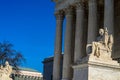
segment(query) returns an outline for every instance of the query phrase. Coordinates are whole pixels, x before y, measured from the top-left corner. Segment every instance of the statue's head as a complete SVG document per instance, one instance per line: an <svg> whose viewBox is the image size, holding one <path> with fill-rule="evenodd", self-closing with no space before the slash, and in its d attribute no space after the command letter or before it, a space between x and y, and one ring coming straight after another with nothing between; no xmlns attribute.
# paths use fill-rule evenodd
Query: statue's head
<svg viewBox="0 0 120 80"><path fill-rule="evenodd" d="M104 29L99 29L99 33L100 35L104 35Z"/></svg>
<svg viewBox="0 0 120 80"><path fill-rule="evenodd" d="M6 60L5 65L9 65L9 62L7 61Z"/></svg>

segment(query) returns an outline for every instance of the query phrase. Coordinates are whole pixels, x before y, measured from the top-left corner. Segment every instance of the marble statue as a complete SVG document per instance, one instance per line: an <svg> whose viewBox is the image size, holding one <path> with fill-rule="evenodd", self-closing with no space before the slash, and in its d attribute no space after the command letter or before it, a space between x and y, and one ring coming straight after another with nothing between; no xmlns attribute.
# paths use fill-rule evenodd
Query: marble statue
<svg viewBox="0 0 120 80"><path fill-rule="evenodd" d="M5 64L4 68L2 64L0 67L0 80L12 80L12 78L10 78L10 76L12 72L12 66L9 65L8 61L6 61Z"/></svg>
<svg viewBox="0 0 120 80"><path fill-rule="evenodd" d="M105 50L103 51L111 52L112 50L113 40L113 36L108 34L108 32L107 28L103 29L99 29L99 35L101 36L98 36L96 41L92 42L92 53L90 53L95 55L93 56L99 57L100 55L100 50Z"/></svg>

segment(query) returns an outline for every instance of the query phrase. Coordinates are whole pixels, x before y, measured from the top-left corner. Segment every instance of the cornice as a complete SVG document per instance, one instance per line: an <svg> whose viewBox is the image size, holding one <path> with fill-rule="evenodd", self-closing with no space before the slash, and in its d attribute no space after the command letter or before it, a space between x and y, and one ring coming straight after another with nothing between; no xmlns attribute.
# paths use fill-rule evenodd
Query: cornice
<svg viewBox="0 0 120 80"><path fill-rule="evenodd" d="M55 11L56 11L67 8L74 3L75 3L76 0L63 0L60 2L56 3Z"/></svg>
<svg viewBox="0 0 120 80"><path fill-rule="evenodd" d="M88 2L89 0L52 0L54 1L56 5L55 8L55 12L60 11L58 10L62 10L69 7L70 6L76 6L76 4L81 4L81 2L83 6L84 4L85 8L88 8ZM98 0L100 1L96 0L90 0L90 1L94 3L94 1L97 1L98 4L102 6L104 5L104 0Z"/></svg>

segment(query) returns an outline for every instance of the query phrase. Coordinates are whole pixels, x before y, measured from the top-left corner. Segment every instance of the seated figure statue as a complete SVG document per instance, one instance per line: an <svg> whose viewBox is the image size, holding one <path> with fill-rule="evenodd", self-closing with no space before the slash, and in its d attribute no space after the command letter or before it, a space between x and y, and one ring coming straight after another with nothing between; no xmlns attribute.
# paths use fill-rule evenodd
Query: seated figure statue
<svg viewBox="0 0 120 80"><path fill-rule="evenodd" d="M112 35L108 35L108 31L107 28L105 29L99 29L99 35L101 36L98 36L96 41L92 42L92 53L90 53L95 55L93 56L99 57L100 55L100 50L105 50L103 51L111 52L112 51L113 39Z"/></svg>

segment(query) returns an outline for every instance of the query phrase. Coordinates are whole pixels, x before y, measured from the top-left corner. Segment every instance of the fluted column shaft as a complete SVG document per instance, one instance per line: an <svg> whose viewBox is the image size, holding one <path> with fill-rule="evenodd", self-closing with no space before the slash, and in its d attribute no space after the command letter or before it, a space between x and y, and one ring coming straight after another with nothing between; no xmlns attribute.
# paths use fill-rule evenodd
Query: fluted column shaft
<svg viewBox="0 0 120 80"><path fill-rule="evenodd" d="M64 15L63 17L63 13L64 12L60 11L55 14L56 18L56 34L55 47L54 58L53 71L53 80L60 80L60 72L61 72L60 68L61 64L62 50L62 33L63 21Z"/></svg>
<svg viewBox="0 0 120 80"><path fill-rule="evenodd" d="M83 35L84 23L84 17L85 19L84 14L84 8L83 3L80 3L76 4L76 27L75 40L75 53L74 51L75 54L74 59L74 63L76 63L79 59L83 57L84 53L83 55L83 43L84 43L83 39Z"/></svg>
<svg viewBox="0 0 120 80"><path fill-rule="evenodd" d="M97 0L89 0L88 4L89 6L88 20L88 42L86 43L91 44L95 39L96 41L97 31L98 26L97 23Z"/></svg>
<svg viewBox="0 0 120 80"><path fill-rule="evenodd" d="M113 34L114 32L114 0L104 0L104 27L107 27L109 34Z"/></svg>
<svg viewBox="0 0 120 80"><path fill-rule="evenodd" d="M74 24L73 21L73 16L74 18L73 13L73 8L69 8L65 10L66 12L65 11L66 15L66 28L65 39L64 52L63 67L62 80L72 80L72 75L73 77L72 72L72 65L71 67L72 61L72 51L73 53L72 48L72 43L73 39L72 41L73 31L72 32Z"/></svg>

